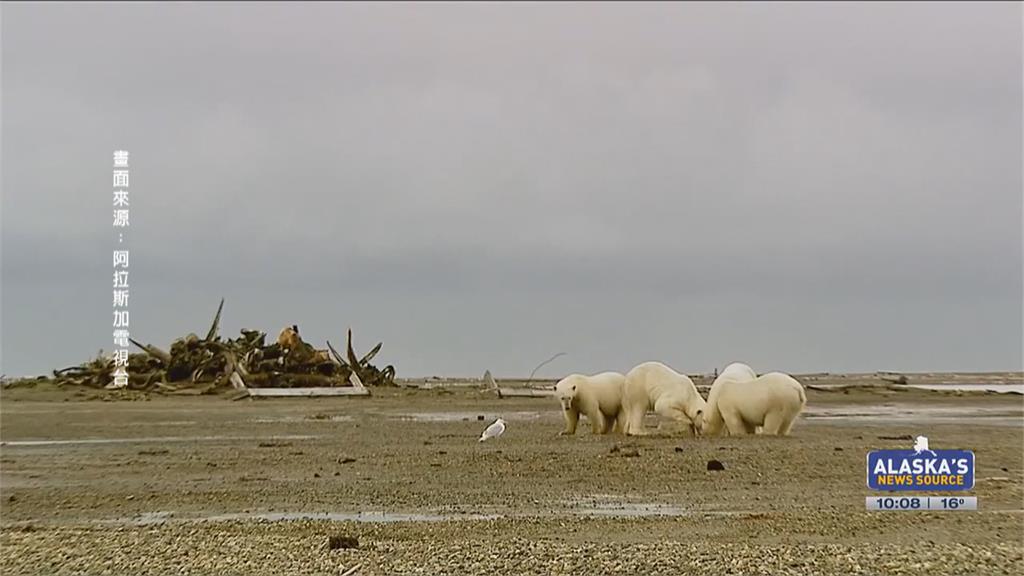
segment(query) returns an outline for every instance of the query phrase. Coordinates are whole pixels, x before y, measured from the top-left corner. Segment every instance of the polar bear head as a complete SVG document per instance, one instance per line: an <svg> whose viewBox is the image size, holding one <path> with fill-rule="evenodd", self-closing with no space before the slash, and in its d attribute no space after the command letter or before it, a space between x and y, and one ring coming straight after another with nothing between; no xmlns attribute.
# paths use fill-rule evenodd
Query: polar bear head
<svg viewBox="0 0 1024 576"><path fill-rule="evenodd" d="M704 430L704 412L703 408L698 408L690 419L691 419L691 430L694 436L700 436Z"/></svg>
<svg viewBox="0 0 1024 576"><path fill-rule="evenodd" d="M695 436L699 436L703 433L705 425L704 418L704 414L706 406L706 402L698 396L698 400L692 400L683 402L676 406L676 409L685 416L685 420L689 420L691 433Z"/></svg>
<svg viewBox="0 0 1024 576"><path fill-rule="evenodd" d="M571 411L572 405L576 398L579 383L577 378L573 375L565 378L556 384L555 396L559 401L563 411Z"/></svg>
<svg viewBox="0 0 1024 576"><path fill-rule="evenodd" d="M686 395L673 394L667 398L664 396L655 403L655 411L659 414L675 421L681 426L687 426L694 436L700 436L703 432L705 424L704 417L706 402L695 391L692 396Z"/></svg>
<svg viewBox="0 0 1024 576"><path fill-rule="evenodd" d="M281 330L278 337L278 343L281 348L292 349L296 349L301 341L299 334L297 325L292 325Z"/></svg>

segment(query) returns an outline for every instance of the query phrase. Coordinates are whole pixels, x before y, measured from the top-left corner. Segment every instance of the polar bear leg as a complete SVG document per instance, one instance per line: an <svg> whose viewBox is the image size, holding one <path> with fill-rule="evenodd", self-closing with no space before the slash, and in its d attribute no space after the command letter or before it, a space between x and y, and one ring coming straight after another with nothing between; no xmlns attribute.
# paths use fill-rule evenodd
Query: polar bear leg
<svg viewBox="0 0 1024 576"><path fill-rule="evenodd" d="M618 427L618 418L605 416L605 423L603 428L600 434L607 434L611 432Z"/></svg>
<svg viewBox="0 0 1024 576"><path fill-rule="evenodd" d="M626 422L625 417L625 411L620 411L614 421L613 431L617 434L625 434Z"/></svg>
<svg viewBox="0 0 1024 576"><path fill-rule="evenodd" d="M574 435L578 424L579 416L579 411L575 408L570 408L566 410L563 410L563 414L566 425L565 429L559 435Z"/></svg>
<svg viewBox="0 0 1024 576"><path fill-rule="evenodd" d="M646 406L642 405L631 406L628 410L624 408L623 412L624 422L624 431L626 435L646 435L644 428L644 417L646 413Z"/></svg>
<svg viewBox="0 0 1024 576"><path fill-rule="evenodd" d="M780 426L778 434L782 436L788 436L792 427L795 422L799 413L795 413L787 414L783 420Z"/></svg>
<svg viewBox="0 0 1024 576"><path fill-rule="evenodd" d="M754 427L748 425L737 412L727 410L722 412L722 415L730 436L740 436L754 433Z"/></svg>
<svg viewBox="0 0 1024 576"><path fill-rule="evenodd" d="M607 420L603 413L599 410L595 409L592 413L588 413L588 418L590 421L592 432L594 434L599 434L603 433L607 425Z"/></svg>
<svg viewBox="0 0 1024 576"><path fill-rule="evenodd" d="M780 435L782 427L785 421L785 414L783 410L774 410L765 415L763 429L763 435Z"/></svg>

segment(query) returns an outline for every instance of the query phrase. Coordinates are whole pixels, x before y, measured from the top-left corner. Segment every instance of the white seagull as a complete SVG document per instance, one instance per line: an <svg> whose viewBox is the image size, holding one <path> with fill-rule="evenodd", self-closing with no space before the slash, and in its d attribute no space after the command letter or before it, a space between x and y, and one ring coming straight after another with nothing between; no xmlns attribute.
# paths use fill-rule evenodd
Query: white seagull
<svg viewBox="0 0 1024 576"><path fill-rule="evenodd" d="M479 442L483 442L489 439L497 437L504 433L506 427L505 422L502 418L498 418L497 420L486 428L480 437Z"/></svg>

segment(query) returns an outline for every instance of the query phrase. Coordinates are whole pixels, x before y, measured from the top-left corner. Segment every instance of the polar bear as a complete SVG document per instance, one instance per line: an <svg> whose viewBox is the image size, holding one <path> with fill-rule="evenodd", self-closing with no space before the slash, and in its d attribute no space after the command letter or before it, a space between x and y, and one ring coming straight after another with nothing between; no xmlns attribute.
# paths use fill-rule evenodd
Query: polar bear
<svg viewBox="0 0 1024 576"><path fill-rule="evenodd" d="M714 382L725 379L744 381L756 379L757 375L749 365L738 362L733 362L724 368L721 373L719 373Z"/></svg>
<svg viewBox="0 0 1024 576"><path fill-rule="evenodd" d="M749 365L739 362L733 362L725 367L716 377L712 385L712 389L715 383L725 380L742 381L749 381L757 378L757 374ZM762 427L759 426L755 428L755 434L760 434L763 432ZM707 413L704 418L708 418Z"/></svg>
<svg viewBox="0 0 1024 576"><path fill-rule="evenodd" d="M590 376L574 373L564 378L556 384L555 394L561 405L566 425L565 430L559 435L571 435L575 434L580 414L585 415L589 421L594 434L607 434L615 428L620 414L623 386L625 379L624 375L614 372L605 372Z"/></svg>
<svg viewBox="0 0 1024 576"><path fill-rule="evenodd" d="M635 367L626 374L622 400L623 420L623 432L629 435L645 435L644 418L649 409L664 417L675 421L688 423L694 435L700 433L702 425L702 416L706 404L690 378L659 362L645 362Z"/></svg>
<svg viewBox="0 0 1024 576"><path fill-rule="evenodd" d="M288 326L281 330L278 337L278 345L283 349L296 349L302 341L299 335L297 324L296 325Z"/></svg>
<svg viewBox="0 0 1024 576"><path fill-rule="evenodd" d="M327 350L317 350L311 345L303 341L300 335L297 325L288 326L281 330L278 337L278 344L281 349L287 352L293 360L300 362L332 362L329 351Z"/></svg>
<svg viewBox="0 0 1024 576"><path fill-rule="evenodd" d="M716 379L709 393L704 421L704 432L710 436L720 433L723 423L730 435L754 434L756 427L763 426L763 433L767 435L788 435L795 420L806 404L806 396L802 385L792 377L782 373L772 372L751 380Z"/></svg>

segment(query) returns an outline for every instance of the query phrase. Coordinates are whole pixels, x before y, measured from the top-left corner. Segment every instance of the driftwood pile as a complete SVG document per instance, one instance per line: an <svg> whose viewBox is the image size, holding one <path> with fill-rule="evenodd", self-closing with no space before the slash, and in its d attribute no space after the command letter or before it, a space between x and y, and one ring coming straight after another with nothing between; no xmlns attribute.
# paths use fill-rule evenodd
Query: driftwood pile
<svg viewBox="0 0 1024 576"><path fill-rule="evenodd" d="M328 341L328 350L318 350L300 339L297 325L285 328L274 343L267 344L265 332L242 329L239 338L223 339L217 335L224 303L223 299L205 339L191 333L174 341L167 352L153 345L130 340L143 352L128 355L129 389L172 392L211 393L226 387L272 388L349 386L352 379L368 386L394 386L395 369L390 365L380 369L370 363L381 349L381 342L359 359L352 348L352 335L349 329L345 357L341 356ZM114 366L113 357L102 355L84 364L54 371L55 382L59 385L76 385L97 388L110 387Z"/></svg>

